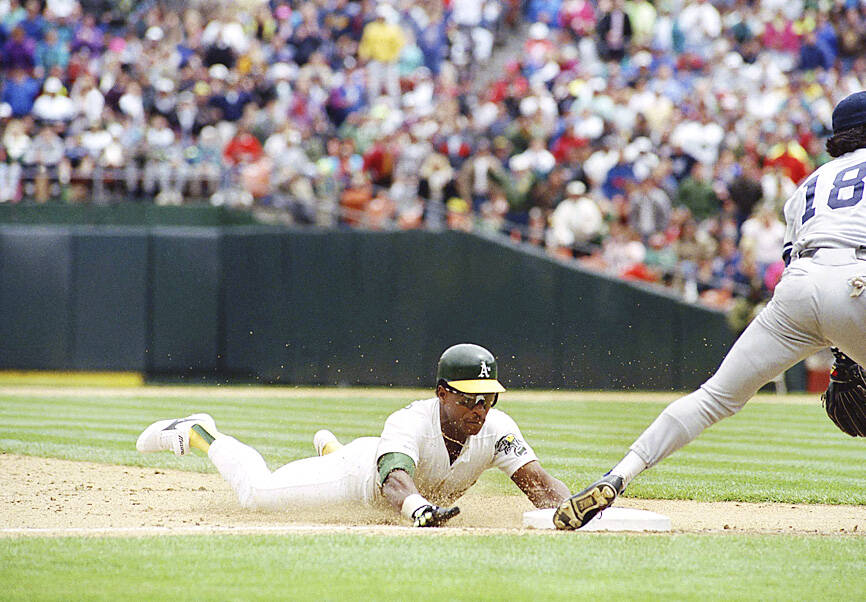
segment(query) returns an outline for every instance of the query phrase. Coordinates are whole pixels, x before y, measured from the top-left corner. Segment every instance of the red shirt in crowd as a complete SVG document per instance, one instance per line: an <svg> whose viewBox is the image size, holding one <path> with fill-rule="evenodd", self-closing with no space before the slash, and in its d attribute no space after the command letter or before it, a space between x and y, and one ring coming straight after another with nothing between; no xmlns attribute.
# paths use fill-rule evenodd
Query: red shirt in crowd
<svg viewBox="0 0 866 602"><path fill-rule="evenodd" d="M230 141L223 150L223 156L226 162L231 165L235 165L253 162L259 159L263 156L263 147L256 137L247 132L240 132L234 137Z"/></svg>

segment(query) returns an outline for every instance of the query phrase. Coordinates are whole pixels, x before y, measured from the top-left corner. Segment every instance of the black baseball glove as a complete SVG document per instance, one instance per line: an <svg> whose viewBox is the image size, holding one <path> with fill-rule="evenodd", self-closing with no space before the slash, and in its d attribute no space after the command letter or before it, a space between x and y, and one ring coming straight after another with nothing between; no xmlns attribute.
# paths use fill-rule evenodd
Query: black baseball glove
<svg viewBox="0 0 866 602"><path fill-rule="evenodd" d="M433 505L426 505L419 508L413 513L414 527L436 527L443 524L460 513L459 507L452 507L446 508Z"/></svg>
<svg viewBox="0 0 866 602"><path fill-rule="evenodd" d="M837 427L847 434L854 437L866 437L866 376L862 367L836 348L831 348L835 359L830 375L830 382L828 388L822 395L822 403L828 415Z"/></svg>

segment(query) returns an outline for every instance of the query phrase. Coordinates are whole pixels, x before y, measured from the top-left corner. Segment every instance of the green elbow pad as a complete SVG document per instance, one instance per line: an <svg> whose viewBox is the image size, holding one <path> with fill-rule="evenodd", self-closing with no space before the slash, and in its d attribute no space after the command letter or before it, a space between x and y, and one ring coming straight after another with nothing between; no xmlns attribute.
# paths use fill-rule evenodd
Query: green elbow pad
<svg viewBox="0 0 866 602"><path fill-rule="evenodd" d="M382 455L378 460L377 464L379 477L378 481L379 487L383 484L388 475L393 471L398 469L406 471L411 477L414 477L415 468L415 464L411 457L405 454L398 452L389 452Z"/></svg>

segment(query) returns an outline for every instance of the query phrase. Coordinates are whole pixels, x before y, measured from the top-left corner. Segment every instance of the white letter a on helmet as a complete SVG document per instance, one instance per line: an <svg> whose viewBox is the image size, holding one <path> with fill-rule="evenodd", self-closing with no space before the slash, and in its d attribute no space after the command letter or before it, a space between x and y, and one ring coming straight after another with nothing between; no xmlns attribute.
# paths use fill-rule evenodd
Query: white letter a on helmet
<svg viewBox="0 0 866 602"><path fill-rule="evenodd" d="M489 378L490 376L490 369L484 360L482 360L481 363L481 368L480 372L478 376L480 378Z"/></svg>

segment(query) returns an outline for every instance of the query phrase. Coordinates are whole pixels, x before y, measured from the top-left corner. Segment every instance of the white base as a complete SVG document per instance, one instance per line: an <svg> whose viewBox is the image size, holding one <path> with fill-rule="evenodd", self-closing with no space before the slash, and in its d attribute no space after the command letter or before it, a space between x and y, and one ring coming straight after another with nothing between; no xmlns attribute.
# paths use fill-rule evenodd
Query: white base
<svg viewBox="0 0 866 602"><path fill-rule="evenodd" d="M671 530L671 522L669 517L649 511L637 509L616 507L610 507L595 517L579 530L584 531L617 531L660 532ZM523 517L523 524L524 528L545 529L555 529L553 522L554 509L541 509L524 512Z"/></svg>

